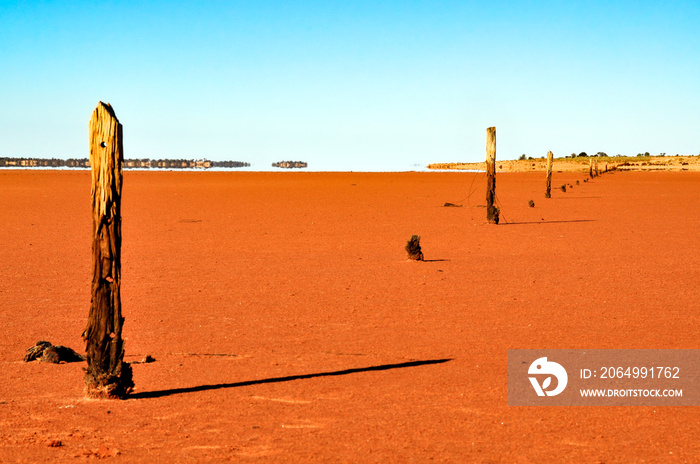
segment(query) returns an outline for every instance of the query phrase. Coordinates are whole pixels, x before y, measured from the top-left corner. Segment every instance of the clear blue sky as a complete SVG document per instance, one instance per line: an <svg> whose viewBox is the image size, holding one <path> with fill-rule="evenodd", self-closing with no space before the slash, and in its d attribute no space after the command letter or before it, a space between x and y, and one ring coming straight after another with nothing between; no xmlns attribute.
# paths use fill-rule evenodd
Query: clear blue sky
<svg viewBox="0 0 700 464"><path fill-rule="evenodd" d="M699 154L700 145L700 2L596 1L537 2L533 1L195 1L56 1L0 2L0 156L87 157L88 119L99 100L111 103L124 127L125 157L234 159L265 166L283 159L303 160L320 169L402 169L414 164L443 161L481 161L485 155L485 128L496 125L499 159L516 159L521 153L539 157L551 149L557 157L577 152Z"/></svg>

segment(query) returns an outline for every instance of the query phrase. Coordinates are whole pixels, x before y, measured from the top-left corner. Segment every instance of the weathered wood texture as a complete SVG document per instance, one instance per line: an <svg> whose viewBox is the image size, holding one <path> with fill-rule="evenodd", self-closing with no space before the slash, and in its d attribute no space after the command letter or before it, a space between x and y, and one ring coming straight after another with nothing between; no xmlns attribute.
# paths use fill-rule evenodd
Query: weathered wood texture
<svg viewBox="0 0 700 464"><path fill-rule="evenodd" d="M486 199L487 219L489 223L499 224L499 209L494 206L495 200L496 178L495 164L496 154L496 127L489 127L487 130L486 157L486 166L487 184Z"/></svg>
<svg viewBox="0 0 700 464"><path fill-rule="evenodd" d="M108 398L124 398L133 388L132 372L129 364L123 362L124 352L122 336L123 318L121 314L120 288L121 272L121 204L123 149L122 142L122 127L109 104L100 102L94 112L90 122L90 161L92 169L92 199L93 233L92 251L93 269L91 305L86 328L82 336L87 342L87 359L88 365L85 377L86 393L89 397Z"/></svg>
<svg viewBox="0 0 700 464"><path fill-rule="evenodd" d="M551 198L551 186L552 172L553 158L553 154L550 150L547 154L546 180L546 185L545 198Z"/></svg>

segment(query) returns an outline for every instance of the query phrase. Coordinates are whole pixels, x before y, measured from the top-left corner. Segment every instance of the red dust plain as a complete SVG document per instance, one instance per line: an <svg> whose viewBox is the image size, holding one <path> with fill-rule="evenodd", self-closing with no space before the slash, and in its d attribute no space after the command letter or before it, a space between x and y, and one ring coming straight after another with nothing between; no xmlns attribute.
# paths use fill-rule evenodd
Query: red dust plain
<svg viewBox="0 0 700 464"><path fill-rule="evenodd" d="M91 257L90 173L86 171L2 171L0 178L0 462L81 462L101 458L116 462L413 462L540 463L700 462L700 409L696 407L509 407L507 403L507 350L513 348L700 348L700 172L613 172L584 183L582 173L554 173L552 199L544 200L544 173L506 173L498 175L497 194L504 222L497 226L485 223L483 174L470 172L377 173L128 172L124 174L122 295L127 361L135 362L150 354L156 362L134 364L135 395L124 401L87 400L83 395L83 364L22 363L23 352L40 339L84 351L81 337L90 304ZM426 262L406 261L404 246L413 233L420 235ZM557 187L564 183L574 185L564 193ZM447 201L464 207L443 207Z"/></svg>

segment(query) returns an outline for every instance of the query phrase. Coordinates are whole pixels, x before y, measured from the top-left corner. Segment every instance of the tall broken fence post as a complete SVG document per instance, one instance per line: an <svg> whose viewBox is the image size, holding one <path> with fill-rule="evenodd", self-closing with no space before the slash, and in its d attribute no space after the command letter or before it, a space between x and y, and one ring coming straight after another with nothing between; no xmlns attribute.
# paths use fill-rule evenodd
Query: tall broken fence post
<svg viewBox="0 0 700 464"><path fill-rule="evenodd" d="M487 186L486 197L487 219L489 223L498 224L499 222L499 209L494 206L496 182L495 173L496 143L496 127L489 127L487 130L486 157L486 164Z"/></svg>
<svg viewBox="0 0 700 464"><path fill-rule="evenodd" d="M594 177L593 170L593 160L589 158L589 177L592 178Z"/></svg>
<svg viewBox="0 0 700 464"><path fill-rule="evenodd" d="M122 334L123 318L121 314L120 286L121 276L121 204L123 152L122 127L115 115L111 105L100 102L92 115L90 122L90 161L92 172L92 186L91 190L93 230L92 245L92 263L93 267L91 304L87 324L83 336L86 342L87 366L85 377L85 395L96 398L125 398L134 387L130 364L123 362L124 352Z"/></svg>
<svg viewBox="0 0 700 464"><path fill-rule="evenodd" d="M551 198L551 182L552 174L553 154L550 150L547 154L546 187L545 198Z"/></svg>

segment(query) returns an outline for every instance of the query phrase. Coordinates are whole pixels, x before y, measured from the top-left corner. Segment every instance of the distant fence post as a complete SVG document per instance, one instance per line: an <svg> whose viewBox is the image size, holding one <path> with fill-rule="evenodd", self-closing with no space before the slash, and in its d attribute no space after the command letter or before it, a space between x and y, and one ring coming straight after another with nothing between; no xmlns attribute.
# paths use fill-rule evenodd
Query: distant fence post
<svg viewBox="0 0 700 464"><path fill-rule="evenodd" d="M589 158L589 175L592 179L594 177L593 170L593 162L592 158Z"/></svg>
<svg viewBox="0 0 700 464"><path fill-rule="evenodd" d="M598 161L599 160L595 160L595 176L597 177L599 176Z"/></svg>
<svg viewBox="0 0 700 464"><path fill-rule="evenodd" d="M551 180L552 174L553 154L551 151L548 151L547 156L547 160L546 183L546 187L545 198L551 198Z"/></svg>
<svg viewBox="0 0 700 464"><path fill-rule="evenodd" d="M495 175L496 141L496 127L489 127L487 130L486 157L487 190L486 195L487 219L489 223L498 224L499 222L499 209L494 206L496 182Z"/></svg>
<svg viewBox="0 0 700 464"><path fill-rule="evenodd" d="M93 228L92 247L92 262L93 268L91 305L86 328L82 336L86 340L87 368L85 376L86 394L91 397L102 398L124 398L133 388L132 372L129 364L123 362L124 353L122 335L123 319L121 315L120 287L121 273L121 204L123 152L122 127L115 115L111 105L100 102L92 115L90 123L90 160L92 172L92 187L91 191Z"/></svg>

